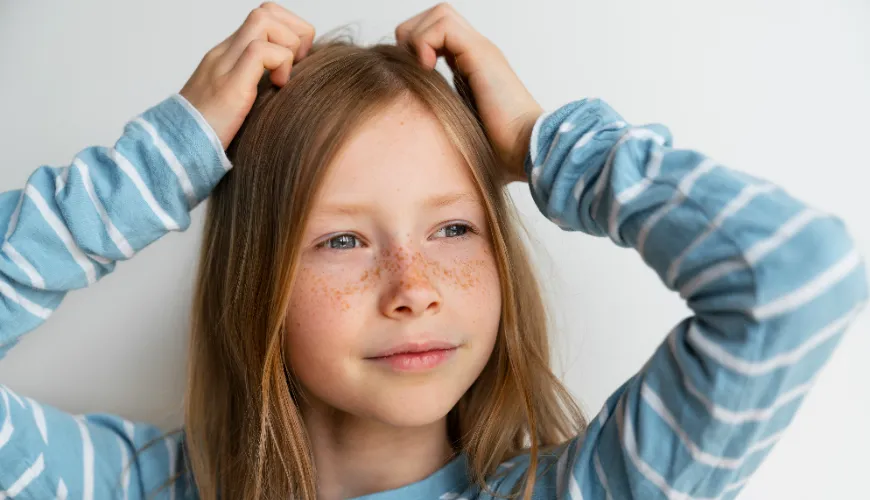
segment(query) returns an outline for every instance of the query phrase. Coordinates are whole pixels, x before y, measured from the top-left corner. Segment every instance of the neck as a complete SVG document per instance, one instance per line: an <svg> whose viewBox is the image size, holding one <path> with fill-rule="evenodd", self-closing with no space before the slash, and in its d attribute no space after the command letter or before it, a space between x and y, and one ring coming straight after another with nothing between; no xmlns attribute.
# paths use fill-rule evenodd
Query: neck
<svg viewBox="0 0 870 500"><path fill-rule="evenodd" d="M401 487L424 479L445 465L454 454L447 435L446 418L421 427L397 427L369 419L360 418L329 407L323 404L310 402L303 410L303 416L312 448L317 476L318 498L325 500L352 498Z"/></svg>

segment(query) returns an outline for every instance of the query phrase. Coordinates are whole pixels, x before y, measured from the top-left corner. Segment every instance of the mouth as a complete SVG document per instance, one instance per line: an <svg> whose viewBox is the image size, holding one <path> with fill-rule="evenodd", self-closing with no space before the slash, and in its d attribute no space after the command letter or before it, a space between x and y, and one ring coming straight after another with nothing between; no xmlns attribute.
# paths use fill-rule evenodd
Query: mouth
<svg viewBox="0 0 870 500"><path fill-rule="evenodd" d="M446 362L453 357L459 347L458 345L444 342L426 342L422 343L408 343L387 350L375 356L364 359L383 365L396 371L409 372L417 372L430 370Z"/></svg>

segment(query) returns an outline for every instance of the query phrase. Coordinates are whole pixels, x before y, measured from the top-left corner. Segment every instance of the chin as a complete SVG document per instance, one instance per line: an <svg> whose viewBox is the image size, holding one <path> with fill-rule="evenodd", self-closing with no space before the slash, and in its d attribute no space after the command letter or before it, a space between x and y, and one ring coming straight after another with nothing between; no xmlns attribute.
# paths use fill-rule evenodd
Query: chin
<svg viewBox="0 0 870 500"><path fill-rule="evenodd" d="M443 419L455 405L460 397L439 398L431 394L419 394L412 397L389 400L382 398L378 401L373 401L373 407L367 409L372 418L392 426L401 427L420 427L430 425Z"/></svg>

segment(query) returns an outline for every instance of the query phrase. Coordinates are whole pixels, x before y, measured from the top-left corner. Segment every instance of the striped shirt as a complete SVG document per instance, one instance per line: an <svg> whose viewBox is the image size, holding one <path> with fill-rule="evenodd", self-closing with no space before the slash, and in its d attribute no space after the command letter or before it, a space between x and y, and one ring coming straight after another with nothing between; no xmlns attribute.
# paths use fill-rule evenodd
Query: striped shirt
<svg viewBox="0 0 870 500"><path fill-rule="evenodd" d="M674 326L646 364L611 395L584 433L541 457L535 499L714 499L735 497L788 426L813 381L868 297L866 269L840 219L809 207L768 182L729 169L696 152L672 148L669 130L659 125L631 126L600 99L575 101L541 117L535 125L525 166L533 199L543 214L562 229L607 237L620 246L634 248L668 288L679 292L695 315ZM190 224L189 212L205 198L231 166L216 136L197 111L176 94L131 121L113 148L86 148L67 166L37 168L22 189L0 194L0 331L0 358L23 335L47 319L69 290L90 285L169 231L184 231ZM164 437L158 428L107 414L71 415L0 387L0 498L144 498L183 468L183 434ZM367 500L434 499L446 500L494 498L468 479L466 457L462 454L430 477L404 487L363 497ZM523 455L501 465L487 484L498 495L511 491L528 468L528 457ZM196 498L196 490L184 479L160 494L166 498ZM156 439L133 464L129 461L136 450Z"/></svg>

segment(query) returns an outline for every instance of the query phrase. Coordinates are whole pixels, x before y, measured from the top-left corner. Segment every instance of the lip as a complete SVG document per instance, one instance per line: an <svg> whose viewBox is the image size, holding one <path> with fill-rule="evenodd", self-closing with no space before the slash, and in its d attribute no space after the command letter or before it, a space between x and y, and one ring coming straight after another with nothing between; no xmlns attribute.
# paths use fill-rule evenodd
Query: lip
<svg viewBox="0 0 870 500"><path fill-rule="evenodd" d="M459 345L447 342L434 341L406 343L388 349L366 359L389 367L396 371L411 372L416 372L430 370L448 361L458 350Z"/></svg>

